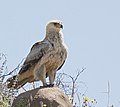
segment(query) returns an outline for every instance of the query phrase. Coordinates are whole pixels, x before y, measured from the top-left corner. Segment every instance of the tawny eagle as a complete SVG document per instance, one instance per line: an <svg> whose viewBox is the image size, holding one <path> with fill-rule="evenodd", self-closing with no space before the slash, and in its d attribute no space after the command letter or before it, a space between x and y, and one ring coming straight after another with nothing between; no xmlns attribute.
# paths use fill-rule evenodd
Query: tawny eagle
<svg viewBox="0 0 120 107"><path fill-rule="evenodd" d="M46 78L48 75L49 79L49 86L53 86L56 74L57 71L61 68L65 61L67 56L67 51L66 46L64 42L63 35L61 31L61 28L63 28L63 25L61 21L57 20L52 20L47 23L46 30L45 38L41 41L34 44L31 49L29 53L26 58L25 62L24 62L22 67L19 72L18 75L16 75L12 77L7 80L9 82L8 84L8 88L12 88L11 87L15 88L19 88L21 87L28 82L29 83L38 80L36 81L41 80L43 84L43 86L48 86L48 84L46 82Z"/></svg>

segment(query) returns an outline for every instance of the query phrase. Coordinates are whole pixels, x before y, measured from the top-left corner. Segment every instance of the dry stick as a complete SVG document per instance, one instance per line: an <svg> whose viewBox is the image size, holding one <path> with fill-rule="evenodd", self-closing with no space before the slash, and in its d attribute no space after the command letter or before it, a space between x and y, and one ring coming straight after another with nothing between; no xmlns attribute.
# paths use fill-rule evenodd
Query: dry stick
<svg viewBox="0 0 120 107"><path fill-rule="evenodd" d="M33 89L35 89L35 82L33 82Z"/></svg>
<svg viewBox="0 0 120 107"><path fill-rule="evenodd" d="M12 73L20 68L20 66L24 59L22 59L22 60L15 69L10 72L7 74L0 76L0 78L2 78L6 76L13 74Z"/></svg>
<svg viewBox="0 0 120 107"><path fill-rule="evenodd" d="M23 86L22 89L26 92L27 91Z"/></svg>
<svg viewBox="0 0 120 107"><path fill-rule="evenodd" d="M101 92L107 94L108 99L107 100L107 107L109 107L110 95L110 84L108 79L108 85L107 89L109 89L105 92Z"/></svg>
<svg viewBox="0 0 120 107"><path fill-rule="evenodd" d="M77 76L75 78L65 73L62 74L65 75L71 78L72 82L72 89L71 96L73 99L72 98L71 102L73 105L75 91L75 87L76 81L81 73L87 68L82 68L82 71L78 72Z"/></svg>
<svg viewBox="0 0 120 107"><path fill-rule="evenodd" d="M110 95L110 85L108 80L108 93L107 91L108 96L108 100L107 107L109 107L109 103Z"/></svg>
<svg viewBox="0 0 120 107"><path fill-rule="evenodd" d="M1 77L3 74L2 73L5 67L6 70L5 64L6 66L7 59L5 54L1 53L0 54L0 60L4 59L3 60L1 66L0 66L0 81L3 81L4 79L4 77Z"/></svg>
<svg viewBox="0 0 120 107"><path fill-rule="evenodd" d="M71 96L73 99L72 98L72 103L73 105L75 91L75 87L76 81L81 73L86 69L84 68L83 67L82 71L78 72L78 73L75 79L73 77L71 78L73 83L72 88L72 92Z"/></svg>

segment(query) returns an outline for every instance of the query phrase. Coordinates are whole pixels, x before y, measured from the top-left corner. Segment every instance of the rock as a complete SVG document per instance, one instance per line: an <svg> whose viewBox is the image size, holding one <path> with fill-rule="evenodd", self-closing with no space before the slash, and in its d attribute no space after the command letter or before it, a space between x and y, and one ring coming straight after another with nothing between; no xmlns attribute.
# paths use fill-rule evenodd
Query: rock
<svg viewBox="0 0 120 107"><path fill-rule="evenodd" d="M60 88L56 87L49 87L45 88L39 88L32 90L26 92L21 94L18 96L16 98L13 102L12 107L72 107L72 106L69 101L68 97L62 92Z"/></svg>

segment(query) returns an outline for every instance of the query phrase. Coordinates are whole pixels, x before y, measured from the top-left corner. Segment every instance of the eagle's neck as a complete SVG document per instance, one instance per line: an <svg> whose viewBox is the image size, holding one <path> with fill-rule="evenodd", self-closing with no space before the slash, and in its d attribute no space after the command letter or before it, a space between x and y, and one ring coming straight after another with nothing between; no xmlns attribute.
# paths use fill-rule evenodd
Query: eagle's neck
<svg viewBox="0 0 120 107"><path fill-rule="evenodd" d="M46 32L46 36L45 39L46 39L52 43L56 43L61 44L63 43L63 37L62 32L48 31L50 32Z"/></svg>

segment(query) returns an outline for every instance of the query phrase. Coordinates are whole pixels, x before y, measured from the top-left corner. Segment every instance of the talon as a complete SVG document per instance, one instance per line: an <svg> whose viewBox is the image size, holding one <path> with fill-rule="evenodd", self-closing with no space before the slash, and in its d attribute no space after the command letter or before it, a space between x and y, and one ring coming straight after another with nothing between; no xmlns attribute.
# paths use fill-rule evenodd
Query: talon
<svg viewBox="0 0 120 107"><path fill-rule="evenodd" d="M40 88L44 88L48 87L48 84L41 86L40 87Z"/></svg>
<svg viewBox="0 0 120 107"><path fill-rule="evenodd" d="M53 84L49 84L48 87L53 87L55 85Z"/></svg>

